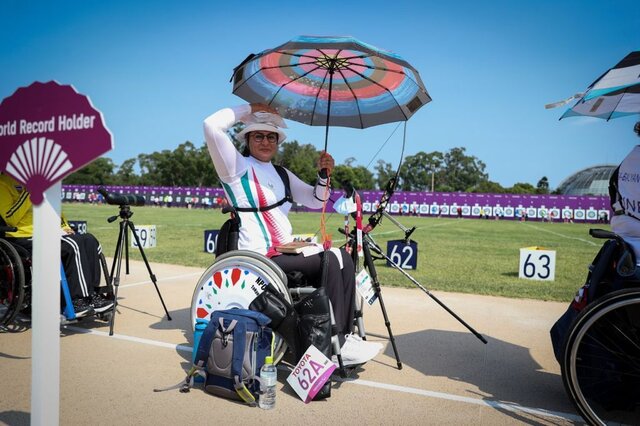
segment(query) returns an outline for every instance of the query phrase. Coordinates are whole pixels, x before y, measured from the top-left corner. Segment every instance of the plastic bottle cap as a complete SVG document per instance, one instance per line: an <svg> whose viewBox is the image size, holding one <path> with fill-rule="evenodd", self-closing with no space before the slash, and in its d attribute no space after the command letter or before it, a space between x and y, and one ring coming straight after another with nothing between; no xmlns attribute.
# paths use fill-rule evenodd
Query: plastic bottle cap
<svg viewBox="0 0 640 426"><path fill-rule="evenodd" d="M271 356L266 356L265 359L265 364L273 364L273 357Z"/></svg>

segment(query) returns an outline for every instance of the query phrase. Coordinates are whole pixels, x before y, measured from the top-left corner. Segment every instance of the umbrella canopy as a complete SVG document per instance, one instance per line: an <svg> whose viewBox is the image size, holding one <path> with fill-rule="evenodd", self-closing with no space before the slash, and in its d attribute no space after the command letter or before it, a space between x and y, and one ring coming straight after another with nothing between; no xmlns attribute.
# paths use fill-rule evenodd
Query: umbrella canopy
<svg viewBox="0 0 640 426"><path fill-rule="evenodd" d="M568 117L579 116L590 116L608 120L621 117L640 113L640 83L632 86L589 99L590 100L583 99L579 101L570 109L565 112L560 119Z"/></svg>
<svg viewBox="0 0 640 426"><path fill-rule="evenodd" d="M256 55L251 55L233 71L233 93L251 103L264 103L276 108L282 116L308 125L365 128L385 123L408 120L417 110L431 100L417 71L407 62L399 56L364 43L352 37L301 36L273 49L266 50Z"/></svg>
<svg viewBox="0 0 640 426"><path fill-rule="evenodd" d="M636 51L629 54L617 64L592 83L579 101L573 107L566 111L560 119L575 116L590 116L608 120L614 118L640 113L640 51Z"/></svg>

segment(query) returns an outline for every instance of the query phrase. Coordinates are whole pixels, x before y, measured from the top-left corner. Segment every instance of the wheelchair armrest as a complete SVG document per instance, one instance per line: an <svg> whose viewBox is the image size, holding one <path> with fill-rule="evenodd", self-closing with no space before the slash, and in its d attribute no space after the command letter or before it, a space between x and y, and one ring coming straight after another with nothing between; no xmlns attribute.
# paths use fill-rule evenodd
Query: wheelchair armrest
<svg viewBox="0 0 640 426"><path fill-rule="evenodd" d="M233 206L226 204L228 205L223 206L221 210L222 215L223 214L236 213L236 212Z"/></svg>
<svg viewBox="0 0 640 426"><path fill-rule="evenodd" d="M4 234L6 232L16 232L17 230L17 228L16 227L6 226L0 226L0 236Z"/></svg>
<svg viewBox="0 0 640 426"><path fill-rule="evenodd" d="M589 233L592 237L600 239L614 239L620 241L622 240L620 236L613 232L601 229L591 229L590 228Z"/></svg>

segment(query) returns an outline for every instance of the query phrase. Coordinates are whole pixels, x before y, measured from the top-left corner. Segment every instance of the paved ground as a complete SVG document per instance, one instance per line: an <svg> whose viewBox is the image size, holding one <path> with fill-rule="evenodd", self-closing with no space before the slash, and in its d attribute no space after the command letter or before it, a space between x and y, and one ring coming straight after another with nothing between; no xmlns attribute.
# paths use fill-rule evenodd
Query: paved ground
<svg viewBox="0 0 640 426"><path fill-rule="evenodd" d="M173 321L167 321L143 263L131 262L131 275L123 276L120 291L120 307L115 324L116 336L109 337L106 323L87 321L62 329L61 348L60 425L106 424L127 425L154 425L239 423L327 425L332 424L457 424L508 425L514 424L559 425L581 423L564 391L558 365L553 357L548 330L565 309L566 304L439 292L433 293L489 341L484 345L419 289L383 288L383 296L404 368L398 371L378 303L365 309L365 326L370 339L384 343L386 350L348 379L334 382L331 399L304 405L286 384L287 371L280 369L276 410L266 412L209 395L198 389L184 395L176 391L153 393L153 388L171 385L181 380L190 361L192 340L189 323L189 308L195 282L203 270L169 265L151 264ZM0 422L12 425L28 424L30 417L30 360L31 332L27 330L19 333L0 333L0 367L3 384L0 388Z"/></svg>

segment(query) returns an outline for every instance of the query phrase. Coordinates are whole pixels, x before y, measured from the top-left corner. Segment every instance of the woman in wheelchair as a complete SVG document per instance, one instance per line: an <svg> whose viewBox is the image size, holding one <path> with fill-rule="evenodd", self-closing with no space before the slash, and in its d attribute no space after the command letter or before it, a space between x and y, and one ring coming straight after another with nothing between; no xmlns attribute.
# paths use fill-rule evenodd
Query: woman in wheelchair
<svg viewBox="0 0 640 426"><path fill-rule="evenodd" d="M318 210L329 193L326 189L327 174L334 166L334 159L324 151L318 161L318 176L314 187L309 185L288 170L273 165L272 161L277 152L279 144L285 140L286 135L282 128L287 126L274 108L261 104L250 104L219 110L204 120L205 139L215 168L222 182L227 199L235 211L239 224L238 249L248 250L262 254L269 258L287 274L295 272L301 273L307 281L317 287L321 284L323 255L329 256L326 274L326 291L332 306L341 347L342 358L346 364L356 364L366 362L378 353L381 345L364 341L351 333L354 317L355 279L354 266L350 256L343 250L323 251L312 255L279 253L276 248L293 240L292 229L288 216L293 201ZM241 154L235 147L227 133L239 121L246 125L236 137L244 143Z"/></svg>
<svg viewBox="0 0 640 426"><path fill-rule="evenodd" d="M74 311L77 318L96 313L104 313L112 308L113 302L102 295L98 290L100 283L100 264L101 246L94 236L90 234L76 234L63 217L61 224L61 258L67 280ZM23 185L4 173L0 173L0 218L8 226L16 228L16 232L7 232L4 238L26 256L30 258L32 251L33 223L33 208L29 193Z"/></svg>
<svg viewBox="0 0 640 426"><path fill-rule="evenodd" d="M610 180L609 190L614 214L611 221L612 232L600 229L590 229L590 235L596 238L607 239L590 265L585 285L581 287L565 313L556 321L551 330L551 337L554 353L561 367L563 383L568 394L580 415L590 424L640 424L640 308L640 179L640 146L636 146L615 171ZM640 121L635 126L634 130L640 137Z"/></svg>

